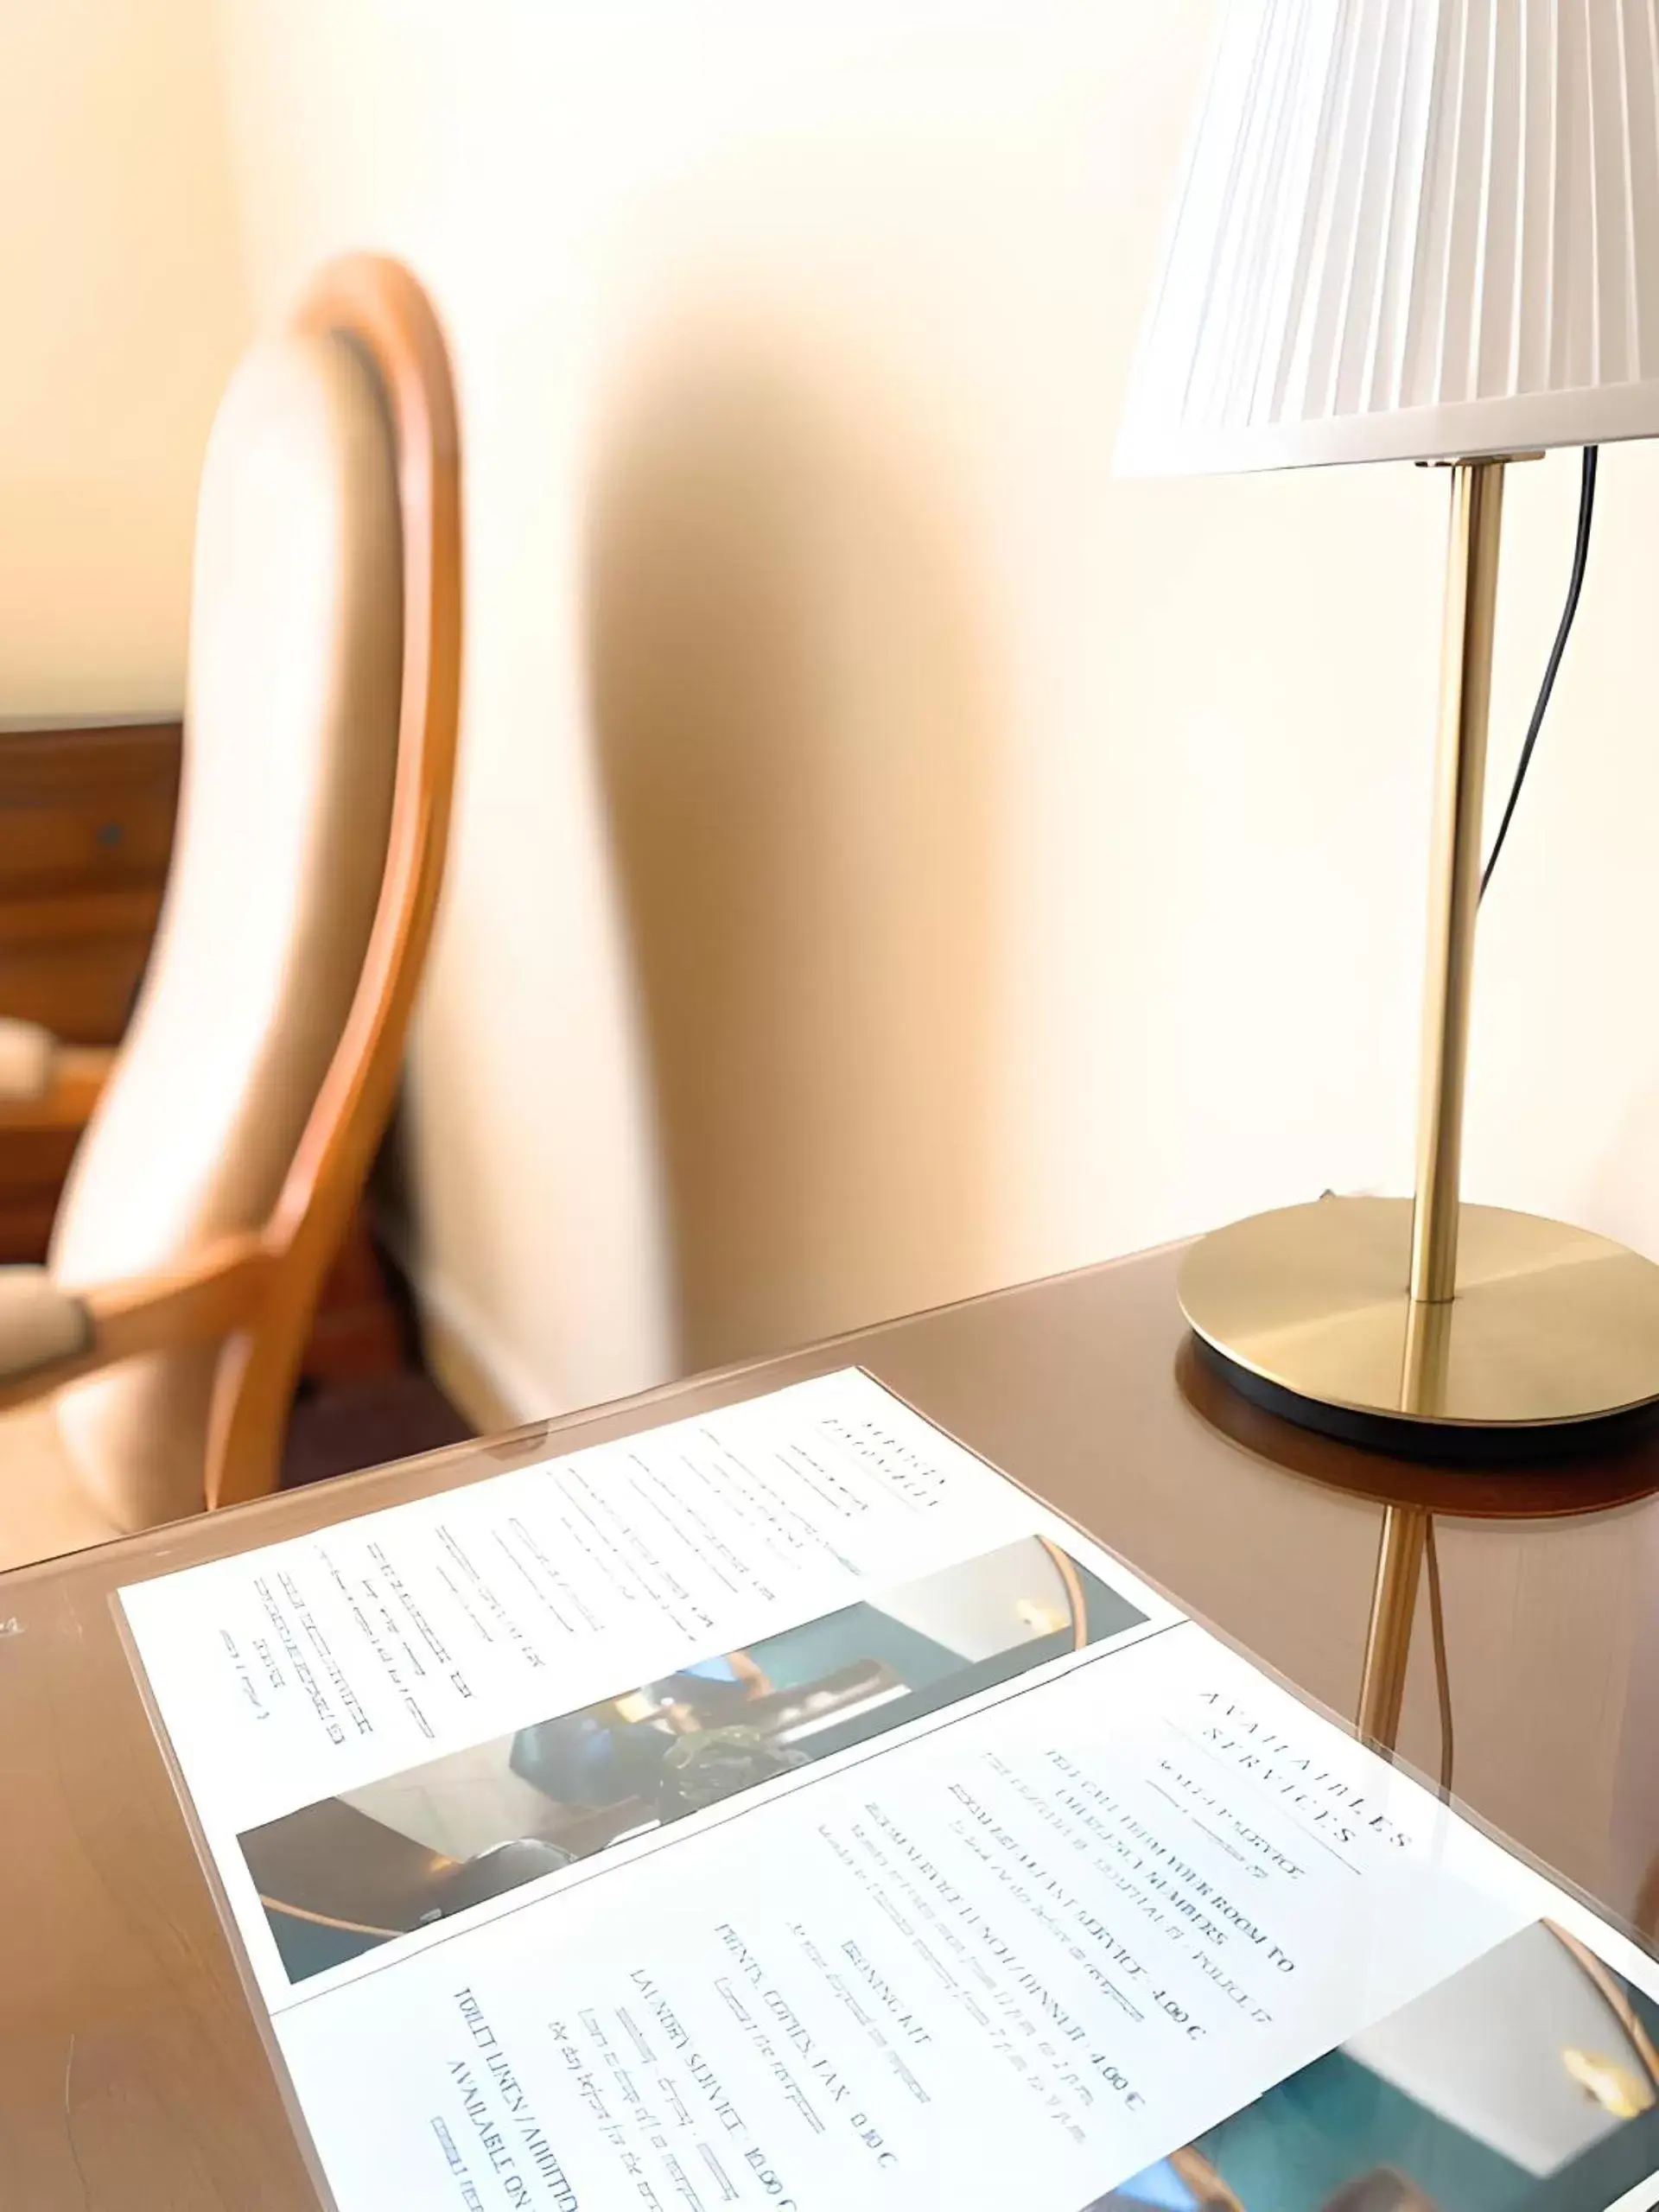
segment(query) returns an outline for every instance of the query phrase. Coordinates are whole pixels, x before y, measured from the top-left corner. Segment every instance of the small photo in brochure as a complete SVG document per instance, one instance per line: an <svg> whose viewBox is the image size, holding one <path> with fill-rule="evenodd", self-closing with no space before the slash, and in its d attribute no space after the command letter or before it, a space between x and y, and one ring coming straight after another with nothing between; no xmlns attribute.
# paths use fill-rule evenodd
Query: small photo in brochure
<svg viewBox="0 0 1659 2212"><path fill-rule="evenodd" d="M1659 2170L1659 2005L1553 1922L1537 1921L1404 2008L1318 2059L1185 2147L1092 2203L1085 2212L1604 2212Z"/></svg>
<svg viewBox="0 0 1659 2212"><path fill-rule="evenodd" d="M302 1808L238 1839L290 1981L296 1983L356 1955L800 1767L875 1737L1142 1624L1145 1614L1048 1539L1033 1535L599 1701Z"/></svg>

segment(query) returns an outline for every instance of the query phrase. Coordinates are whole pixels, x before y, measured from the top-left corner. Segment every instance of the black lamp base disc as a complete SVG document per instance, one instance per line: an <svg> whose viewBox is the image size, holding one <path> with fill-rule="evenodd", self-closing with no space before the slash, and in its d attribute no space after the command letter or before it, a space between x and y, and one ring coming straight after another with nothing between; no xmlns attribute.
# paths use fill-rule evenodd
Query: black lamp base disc
<svg viewBox="0 0 1659 2212"><path fill-rule="evenodd" d="M1205 1366L1247 1402L1277 1418L1362 1449L1423 1462L1484 1468L1529 1465L1598 1452L1613 1452L1659 1436L1659 1404L1649 1403L1576 1421L1484 1426L1414 1420L1407 1415L1364 1412L1298 1394L1235 1362L1195 1332L1191 1341Z"/></svg>

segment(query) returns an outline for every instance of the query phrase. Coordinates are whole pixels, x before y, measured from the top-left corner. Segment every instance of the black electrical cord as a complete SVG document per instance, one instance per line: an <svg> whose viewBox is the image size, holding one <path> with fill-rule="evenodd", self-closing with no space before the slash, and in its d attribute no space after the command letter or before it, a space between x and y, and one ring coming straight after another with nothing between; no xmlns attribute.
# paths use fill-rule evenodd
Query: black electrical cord
<svg viewBox="0 0 1659 2212"><path fill-rule="evenodd" d="M1583 448L1580 498L1573 563L1567 601L1498 830L1481 877L1480 895L1484 899L1503 849L1541 730L1579 605L1585 575L1593 512L1599 448L1590 444Z"/></svg>

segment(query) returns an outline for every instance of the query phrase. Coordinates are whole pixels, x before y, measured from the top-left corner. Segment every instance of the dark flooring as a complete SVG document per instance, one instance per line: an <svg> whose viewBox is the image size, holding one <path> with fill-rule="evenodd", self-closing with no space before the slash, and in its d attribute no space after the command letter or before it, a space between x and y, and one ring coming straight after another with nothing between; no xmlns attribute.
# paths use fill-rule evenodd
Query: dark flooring
<svg viewBox="0 0 1659 2212"><path fill-rule="evenodd" d="M464 1440L474 1432L429 1376L416 1369L408 1369L355 1379L302 1385L291 1416L282 1472L282 1487L291 1488Z"/></svg>

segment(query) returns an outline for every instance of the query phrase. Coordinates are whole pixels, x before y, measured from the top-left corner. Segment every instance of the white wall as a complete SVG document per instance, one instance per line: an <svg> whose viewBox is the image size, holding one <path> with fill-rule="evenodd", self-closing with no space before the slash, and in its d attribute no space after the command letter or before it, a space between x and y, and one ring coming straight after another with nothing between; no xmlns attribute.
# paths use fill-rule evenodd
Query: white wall
<svg viewBox="0 0 1659 2212"><path fill-rule="evenodd" d="M195 484L212 411L249 329L216 52L216 0L16 0L0 9L0 716L168 711L181 703Z"/></svg>
<svg viewBox="0 0 1659 2212"><path fill-rule="evenodd" d="M843 0L831 9L728 0L223 0L224 69L246 268L257 308L274 314L321 255L359 244L404 254L429 285L451 331L467 438L470 601L462 785L451 880L416 1046L414 1090L427 1291L523 1413L591 1400L698 1364L1159 1240L1325 1185L1404 1187L1408 1160L1445 482L1412 469L1185 485L1111 482L1113 425L1203 69L1213 0ZM1645 977L1659 915L1654 532L1659 455L1611 453L1581 627L1484 931L1468 1160L1471 1194L1557 1210L1659 1251L1659 1043ZM1494 773L1511 760L1567 572L1575 472L1567 457L1515 473Z"/></svg>
<svg viewBox="0 0 1659 2212"><path fill-rule="evenodd" d="M1112 483L1112 429L1213 20L1211 0L845 0L835 10L656 0L226 0L232 119L257 299L273 309L316 256L360 241L405 254L435 292L456 348L468 440L471 601L463 801L447 916L420 1032L416 1091L429 1279L524 1411L601 1396L661 1374L1161 1239L1325 1185L1404 1187L1408 1169L1445 482L1414 470L1188 485ZM1649 728L1659 646L1649 615L1659 458L1612 453L1580 633L1485 927L1469 1151L1471 1193L1556 1209L1659 1250L1659 1029L1647 1019L1646 952L1658 926L1659 751ZM1507 767L1566 577L1575 479L1566 457L1515 474L1495 755Z"/></svg>

